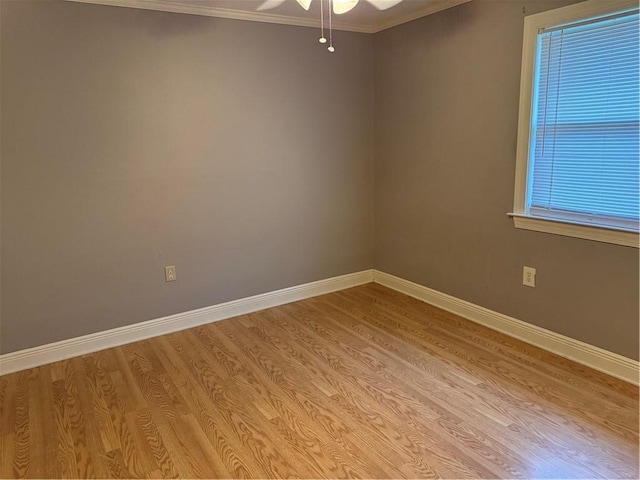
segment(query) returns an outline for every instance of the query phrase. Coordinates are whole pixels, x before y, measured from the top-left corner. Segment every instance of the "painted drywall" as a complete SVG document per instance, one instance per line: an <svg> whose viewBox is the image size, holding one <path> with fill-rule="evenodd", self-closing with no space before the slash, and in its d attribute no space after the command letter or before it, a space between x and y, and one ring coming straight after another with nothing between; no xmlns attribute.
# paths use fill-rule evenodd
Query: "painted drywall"
<svg viewBox="0 0 640 480"><path fill-rule="evenodd" d="M318 43L313 29L54 1L40 2L0 0L0 221L0 352L5 353L359 270L375 268L632 358L638 358L638 250L516 229L506 214L512 207L523 12L533 13L572 2L478 0L372 36L336 32L337 54L329 55ZM536 289L520 285L523 264L538 268ZM177 264L178 282L164 283L163 266ZM373 199L377 223L373 234Z"/></svg>
<svg viewBox="0 0 640 480"><path fill-rule="evenodd" d="M523 26L524 15L559 7L573 2L555 1L478 0L377 34L374 44L375 134L375 268L508 315L634 359L638 359L639 313L638 249L516 229L506 213L512 211ZM537 268L536 288L522 286L522 269L525 265Z"/></svg>
<svg viewBox="0 0 640 480"><path fill-rule="evenodd" d="M372 36L335 31L336 54L330 54L319 43L314 29L56 1L0 1L1 33L1 353L13 351L369 268L372 263ZM177 282L165 283L163 266L177 265Z"/></svg>

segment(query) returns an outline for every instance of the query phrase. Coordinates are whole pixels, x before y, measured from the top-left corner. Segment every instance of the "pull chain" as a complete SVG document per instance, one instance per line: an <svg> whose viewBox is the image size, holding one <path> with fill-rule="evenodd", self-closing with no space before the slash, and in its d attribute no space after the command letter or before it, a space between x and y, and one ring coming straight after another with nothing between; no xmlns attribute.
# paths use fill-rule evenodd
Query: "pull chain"
<svg viewBox="0 0 640 480"><path fill-rule="evenodd" d="M329 6L329 44L328 51L333 53L335 50L333 46L332 27L332 6L333 0L328 0Z"/></svg>
<svg viewBox="0 0 640 480"><path fill-rule="evenodd" d="M321 18L321 36L318 41L322 44L326 44L327 40L324 35L324 0L320 0Z"/></svg>

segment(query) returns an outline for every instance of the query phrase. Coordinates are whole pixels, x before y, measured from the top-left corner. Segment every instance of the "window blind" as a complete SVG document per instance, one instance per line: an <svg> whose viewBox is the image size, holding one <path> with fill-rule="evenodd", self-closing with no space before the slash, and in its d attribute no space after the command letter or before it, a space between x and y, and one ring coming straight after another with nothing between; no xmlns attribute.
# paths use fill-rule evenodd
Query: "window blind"
<svg viewBox="0 0 640 480"><path fill-rule="evenodd" d="M538 37L537 61L534 90L530 160L530 177L527 196L529 214L634 230L638 230L640 181L639 100L640 81L639 72L639 14L633 11L602 19L540 31Z"/></svg>

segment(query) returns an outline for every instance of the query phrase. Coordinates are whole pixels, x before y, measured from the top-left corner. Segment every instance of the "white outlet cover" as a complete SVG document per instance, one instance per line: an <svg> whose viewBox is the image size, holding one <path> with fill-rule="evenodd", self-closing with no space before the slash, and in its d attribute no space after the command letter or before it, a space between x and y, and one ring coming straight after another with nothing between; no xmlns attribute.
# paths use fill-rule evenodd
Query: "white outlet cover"
<svg viewBox="0 0 640 480"><path fill-rule="evenodd" d="M173 264L172 266L165 266L165 281L168 282L175 281L177 277L176 276L176 268Z"/></svg>
<svg viewBox="0 0 640 480"><path fill-rule="evenodd" d="M536 269L532 267L528 267L526 265L523 269L523 285L531 287L535 287L535 283Z"/></svg>

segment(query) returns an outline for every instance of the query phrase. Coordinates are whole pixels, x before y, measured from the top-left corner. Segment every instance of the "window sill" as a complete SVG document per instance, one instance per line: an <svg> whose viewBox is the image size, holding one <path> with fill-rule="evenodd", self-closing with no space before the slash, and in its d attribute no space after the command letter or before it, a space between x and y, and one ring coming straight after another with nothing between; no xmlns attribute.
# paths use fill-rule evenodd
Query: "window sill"
<svg viewBox="0 0 640 480"><path fill-rule="evenodd" d="M617 229L598 226L575 223L551 219L528 216L523 214L509 213L508 215L512 217L516 228L542 232L614 244L637 248L640 248L638 232Z"/></svg>

